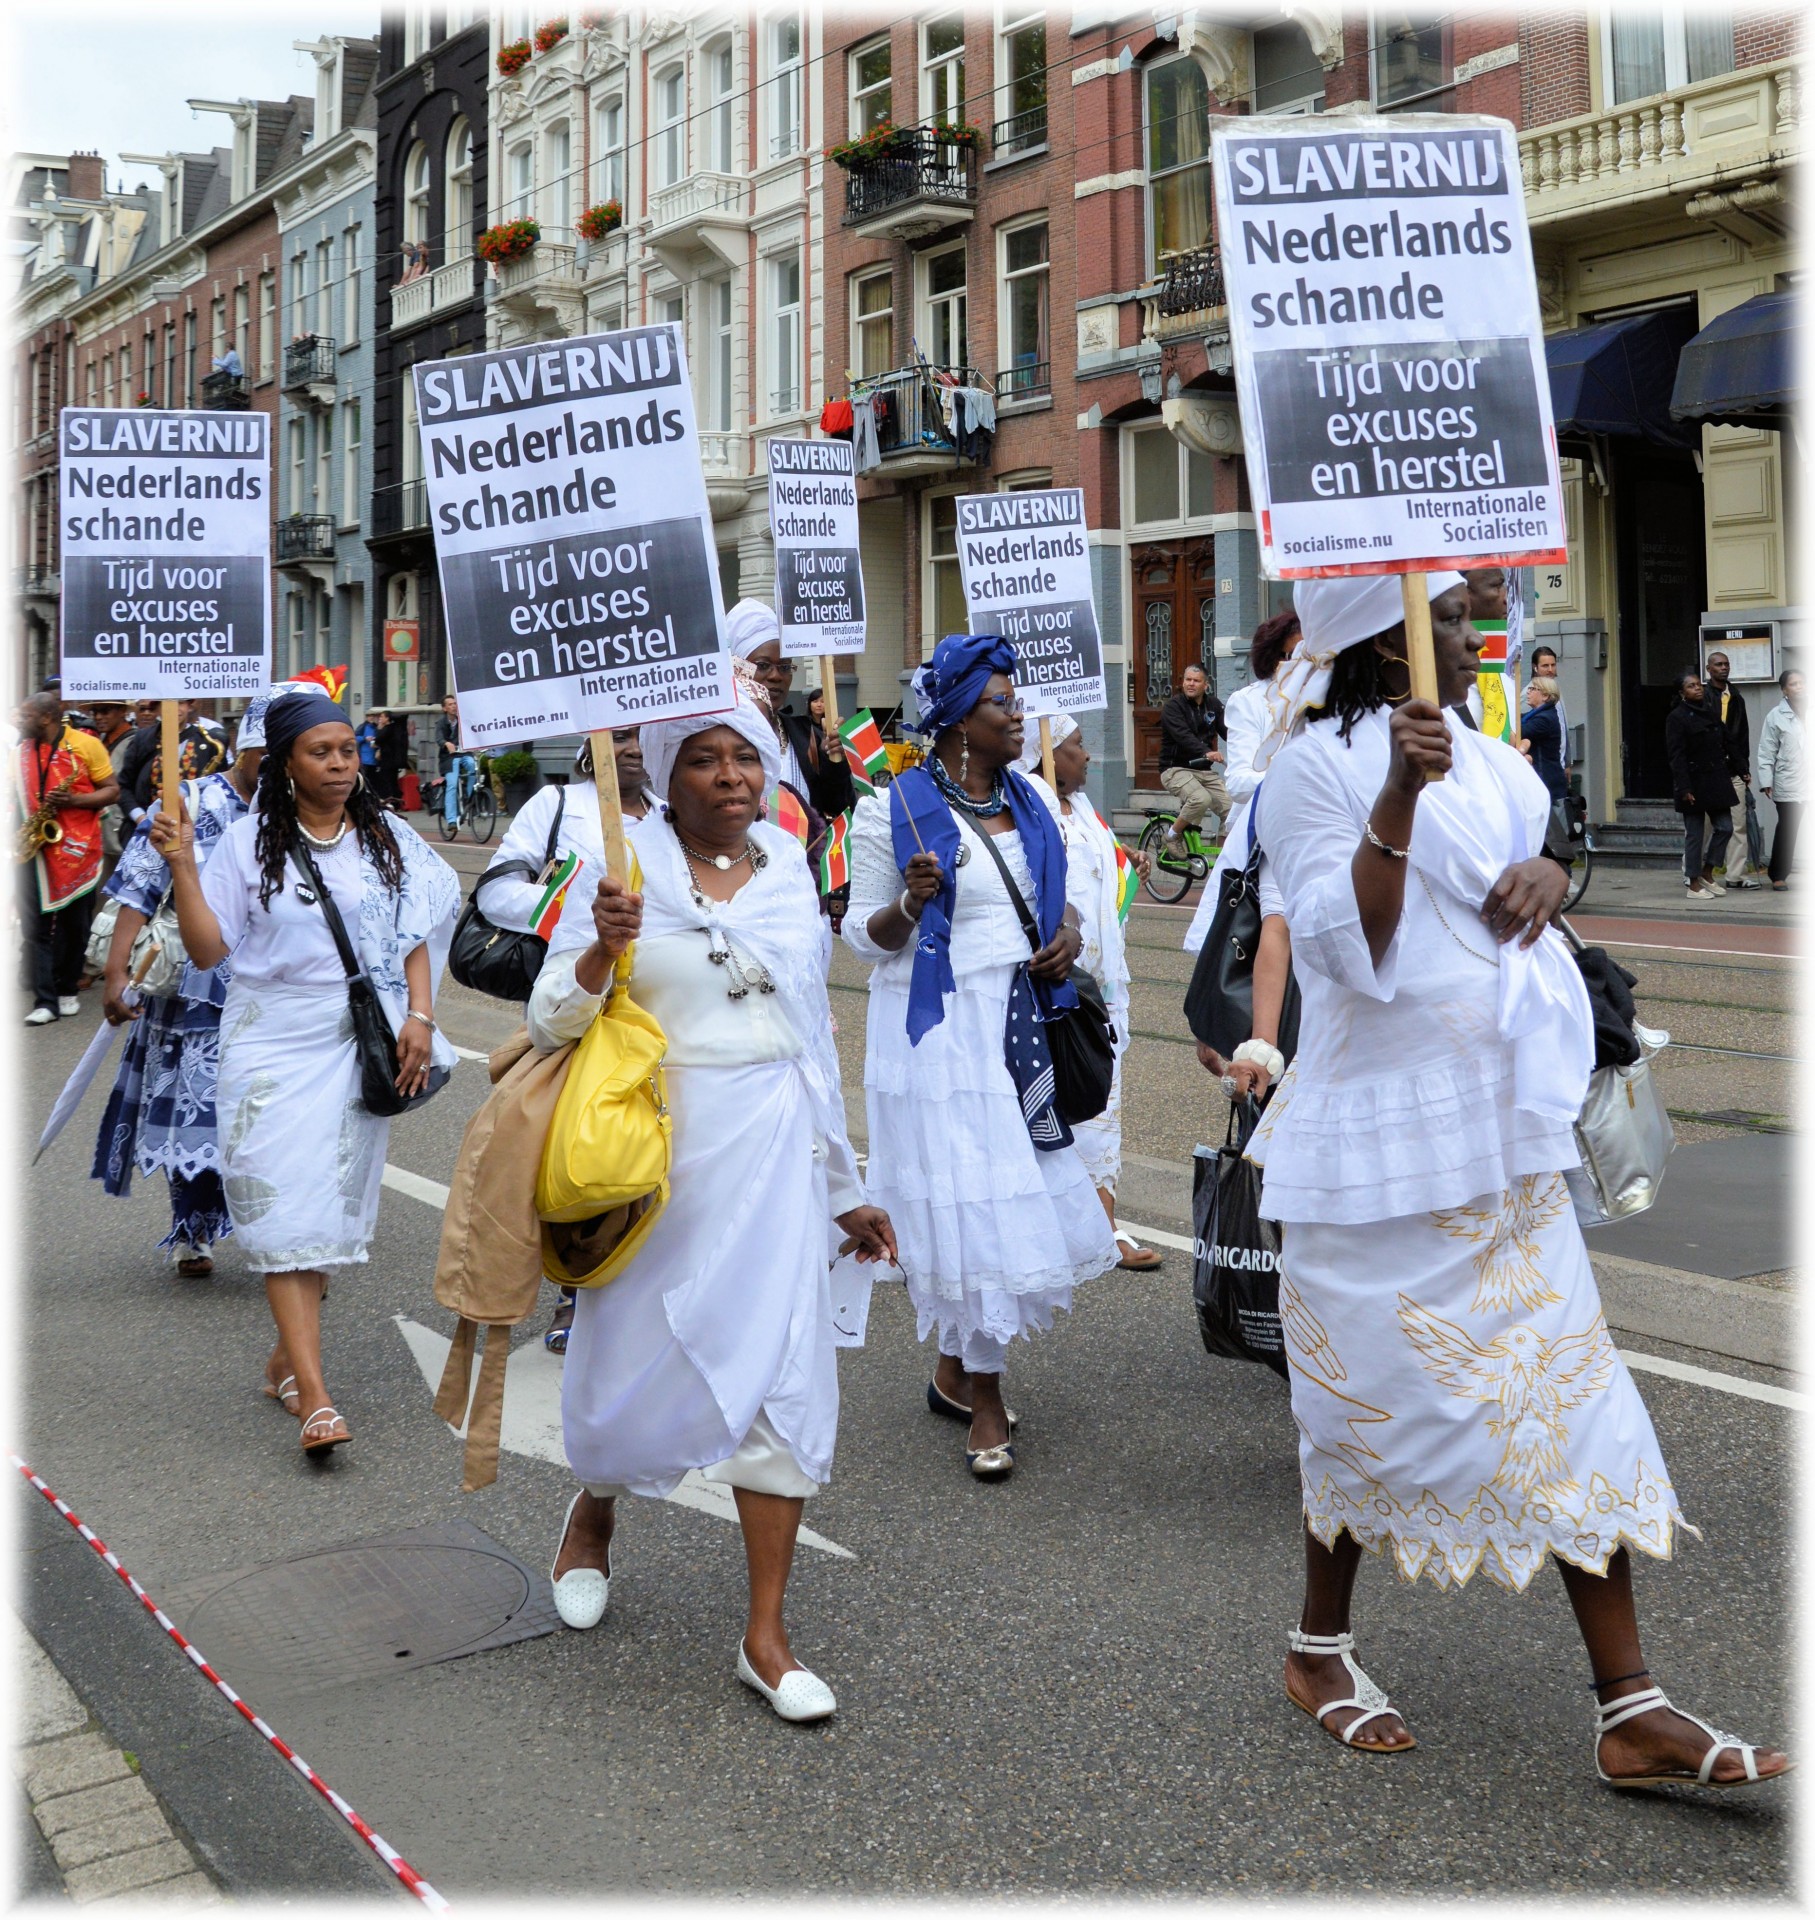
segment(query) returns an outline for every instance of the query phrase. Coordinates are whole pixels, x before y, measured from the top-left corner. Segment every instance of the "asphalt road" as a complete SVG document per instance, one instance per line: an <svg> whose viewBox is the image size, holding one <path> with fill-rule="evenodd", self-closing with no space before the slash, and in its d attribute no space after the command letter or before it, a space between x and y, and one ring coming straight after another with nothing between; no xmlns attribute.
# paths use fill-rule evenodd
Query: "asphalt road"
<svg viewBox="0 0 1815 1920"><path fill-rule="evenodd" d="M866 1347L841 1356L844 1408L836 1476L807 1519L850 1557L803 1550L789 1601L796 1651L837 1687L841 1713L820 1729L784 1728L731 1675L744 1602L740 1543L722 1517L675 1503L633 1503L622 1524L607 1623L371 1679L243 1684L289 1742L449 1899L510 1892L1159 1893L1785 1894L1791 1884L1790 1789L1745 1796L1612 1795L1593 1781L1586 1665L1554 1574L1515 1597L1479 1579L1457 1597L1365 1569L1355 1622L1368 1669L1391 1690L1423 1744L1391 1760L1344 1752L1284 1699L1279 1676L1300 1568L1295 1437L1282 1382L1203 1354L1190 1311L1188 1258L1170 1251L1157 1275L1106 1275L1010 1369L1022 1462L1007 1486L977 1486L964 1471L962 1430L925 1412L928 1366L902 1289L878 1288ZM431 1392L398 1321L449 1331L429 1292L441 1215L428 1201L388 1191L368 1268L337 1279L326 1311L329 1381L358 1438L323 1471L299 1458L295 1426L257 1393L270 1318L229 1244L213 1281L180 1283L154 1250L168 1219L161 1183L112 1202L86 1177L99 1094L30 1179L25 1454L155 1595L399 1530L467 1520L532 1568L546 1567L571 1484L556 1464L508 1453L493 1489L460 1494L460 1444L430 1413ZM1648 1372L1639 1379L1700 1542L1637 1574L1650 1663L1683 1704L1750 1737L1795 1746L1786 1660L1792 1457L1799 1411ZM1678 1112L1752 1117L1678 1123L1727 1140L1788 1121L1792 1072L1789 1037L1790 974L1780 960L1683 964L1660 955L1642 970L1641 1012L1722 1051L1671 1065ZM1156 1204L1211 1121L1204 1077L1176 1036L1183 974L1176 917L1140 908L1128 1143ZM326 1809L266 1793L257 1737L232 1722L215 1736L247 1750L238 1796L216 1790L222 1747L142 1736L143 1772L205 1848L210 1817L295 1835L295 1890L318 1885ZM391 1165L444 1183L485 1076L474 1064L428 1110L393 1124ZM140 1612L128 1606L102 1636L76 1632L129 1715L139 1674L193 1678ZM118 1586L67 1529L18 1533L33 1573L22 1605L75 1613L84 1582ZM32 1131L93 1029L94 1012L25 1038ZM453 988L442 1007L453 1040L483 1050L510 1029L512 1013ZM861 973L841 954L833 1003L850 1085L862 1048ZM318 1643L358 1627L352 1603L281 1625ZM1763 1369L1642 1343L1727 1377L1797 1385ZM427 1579L408 1597L431 1619L438 1597Z"/></svg>

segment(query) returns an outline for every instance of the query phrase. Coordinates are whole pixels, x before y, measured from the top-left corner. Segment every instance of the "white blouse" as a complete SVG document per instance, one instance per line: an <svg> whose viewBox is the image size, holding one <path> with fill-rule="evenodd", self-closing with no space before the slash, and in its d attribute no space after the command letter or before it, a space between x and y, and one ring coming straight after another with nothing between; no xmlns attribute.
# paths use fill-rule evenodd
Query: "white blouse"
<svg viewBox="0 0 1815 1920"><path fill-rule="evenodd" d="M261 875L254 843L260 817L253 812L232 825L220 839L200 878L203 896L215 915L222 939L231 954L234 983L243 989L269 985L343 986L347 976L321 905L298 897L303 877L293 859L286 868L285 886L261 909L258 903ZM329 852L311 850L317 868L334 899L350 938L357 942L364 886L356 836L351 831Z"/></svg>

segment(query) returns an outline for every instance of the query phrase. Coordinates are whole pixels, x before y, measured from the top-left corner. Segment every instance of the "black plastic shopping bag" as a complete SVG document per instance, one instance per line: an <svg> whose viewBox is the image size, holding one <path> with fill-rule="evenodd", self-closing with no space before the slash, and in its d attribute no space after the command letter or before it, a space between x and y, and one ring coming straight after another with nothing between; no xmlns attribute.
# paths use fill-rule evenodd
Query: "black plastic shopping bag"
<svg viewBox="0 0 1815 1920"><path fill-rule="evenodd" d="M1204 1346L1211 1354L1266 1364L1284 1378L1287 1368L1279 1310L1280 1226L1261 1217L1261 1171L1242 1157L1259 1113L1252 1099L1231 1110L1229 1136L1220 1149L1198 1146L1194 1162L1194 1302Z"/></svg>

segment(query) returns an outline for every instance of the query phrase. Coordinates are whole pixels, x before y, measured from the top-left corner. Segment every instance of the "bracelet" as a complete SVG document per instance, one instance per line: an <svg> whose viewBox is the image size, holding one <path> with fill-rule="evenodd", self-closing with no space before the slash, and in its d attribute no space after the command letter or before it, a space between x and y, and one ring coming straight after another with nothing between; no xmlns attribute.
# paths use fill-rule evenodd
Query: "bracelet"
<svg viewBox="0 0 1815 1920"><path fill-rule="evenodd" d="M1276 1081L1283 1076L1286 1064L1283 1054L1279 1049L1262 1040L1250 1039L1239 1044L1231 1056L1231 1064L1251 1063L1264 1068L1270 1081Z"/></svg>
<svg viewBox="0 0 1815 1920"><path fill-rule="evenodd" d="M436 1023L431 1016L415 1009L409 1009L405 1019L418 1021L425 1025L433 1032L437 1030Z"/></svg>
<svg viewBox="0 0 1815 1920"><path fill-rule="evenodd" d="M909 890L904 888L896 904L897 910L913 924L919 924L920 914L914 911L911 905L911 895Z"/></svg>
<svg viewBox="0 0 1815 1920"><path fill-rule="evenodd" d="M1409 858L1409 847L1404 849L1392 846L1379 837L1372 826L1371 819L1364 820L1364 832L1367 842L1380 852L1396 859L1403 860Z"/></svg>

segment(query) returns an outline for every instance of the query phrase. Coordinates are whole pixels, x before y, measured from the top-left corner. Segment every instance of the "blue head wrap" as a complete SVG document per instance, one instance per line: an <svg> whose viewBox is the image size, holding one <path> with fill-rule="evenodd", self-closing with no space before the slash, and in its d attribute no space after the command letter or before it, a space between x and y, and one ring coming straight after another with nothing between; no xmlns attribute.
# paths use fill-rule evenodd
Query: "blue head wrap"
<svg viewBox="0 0 1815 1920"><path fill-rule="evenodd" d="M1012 645L998 635L953 634L939 641L930 662L915 673L912 683L921 715L913 730L930 736L965 719L978 702L990 677L1000 673L1012 678L1018 657Z"/></svg>
<svg viewBox="0 0 1815 1920"><path fill-rule="evenodd" d="M300 690L272 700L264 716L264 736L267 756L260 770L260 787L276 782L285 766L288 754L302 734L327 723L351 724L344 709L324 692L317 690Z"/></svg>

